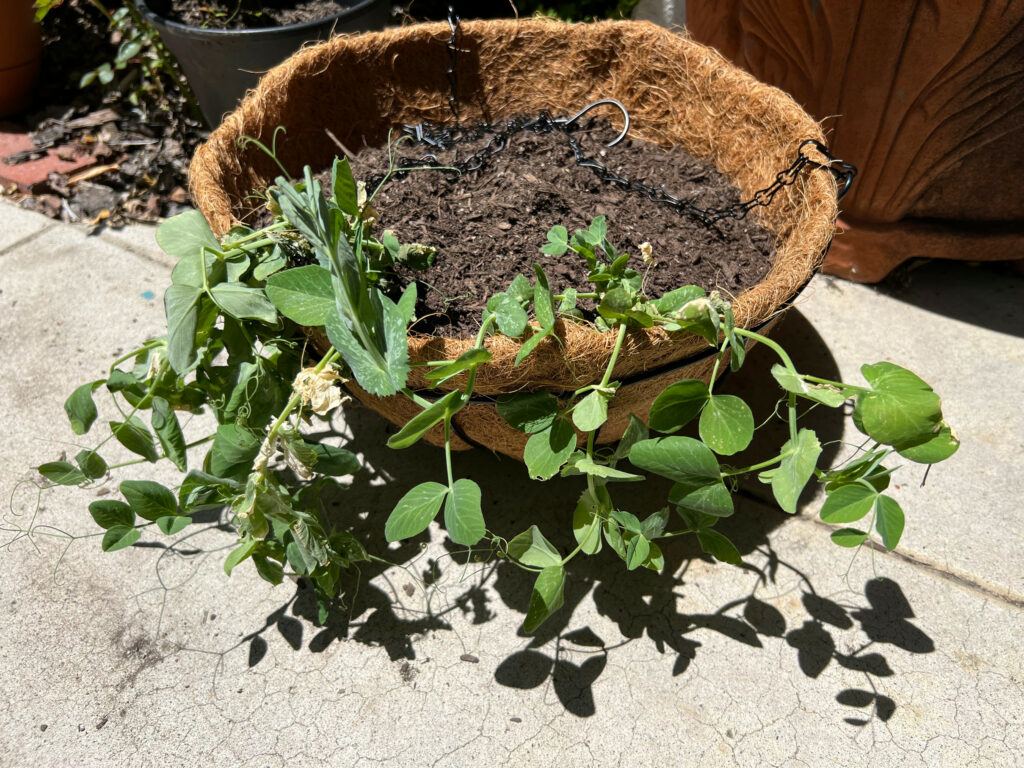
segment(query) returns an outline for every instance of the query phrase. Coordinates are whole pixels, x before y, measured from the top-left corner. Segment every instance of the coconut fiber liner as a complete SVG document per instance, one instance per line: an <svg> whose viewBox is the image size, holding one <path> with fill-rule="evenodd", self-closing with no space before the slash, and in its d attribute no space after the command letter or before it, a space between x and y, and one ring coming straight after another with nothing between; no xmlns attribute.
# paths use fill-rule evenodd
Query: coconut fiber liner
<svg viewBox="0 0 1024 768"><path fill-rule="evenodd" d="M824 140L820 127L787 94L757 81L713 50L647 22L614 21L574 25L539 19L463 22L459 28L456 72L460 118L466 124L548 112L563 117L598 99L614 98L626 105L631 117L630 136L709 159L748 199L793 162L804 139ZM349 148L383 145L393 127L427 121L444 124L454 120L448 106L449 26L441 22L355 36L341 36L301 51L271 71L197 151L189 171L192 196L218 236L252 212L251 191L267 187L279 172L273 161L251 144L239 146L238 138L250 135L268 144L277 125L287 128L277 143L278 159L296 176L304 165L327 167L338 150L327 130ZM478 369L473 401L454 418L453 448L462 449L476 443L520 459L526 436L507 426L487 399L503 393L544 390L563 396L602 377L614 346L615 334L560 320L556 339L547 339L517 367L512 366L521 342L499 335L486 341L494 360ZM837 208L836 184L828 172L807 169L768 206L752 209L760 224L776 236L773 263L765 279L732 301L737 324L750 329L769 323L810 278L823 259L834 230ZM667 385L682 378L710 378L713 360L706 340L655 328L628 332L612 378L622 382L597 441L604 444L621 438L631 412L645 420L652 400ZM473 338L409 337L409 350L412 361L454 359L474 344ZM377 398L347 383L361 401L396 424L403 424L420 409L404 396ZM414 368L408 384L415 389L426 389L422 368ZM671 209L651 203L649 216L678 215ZM439 426L425 437L435 445L443 442ZM605 108L601 111L621 128L619 111ZM462 386L462 377L446 383L444 390Z"/></svg>

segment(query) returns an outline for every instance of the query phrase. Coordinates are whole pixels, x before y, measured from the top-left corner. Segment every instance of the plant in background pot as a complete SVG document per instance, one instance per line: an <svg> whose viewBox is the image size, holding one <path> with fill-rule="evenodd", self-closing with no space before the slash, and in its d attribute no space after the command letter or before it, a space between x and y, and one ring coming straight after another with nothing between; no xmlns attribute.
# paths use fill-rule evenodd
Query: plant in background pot
<svg viewBox="0 0 1024 768"><path fill-rule="evenodd" d="M384 181L361 191L346 159L335 159L323 185L308 167L323 158L321 131L372 139L376 128L429 113L422 100L422 54L445 53L446 30L434 25L337 41L307 51L263 80L260 90L217 131L192 166L201 209L167 221L157 241L177 262L165 299L169 330L117 360L106 378L82 384L64 404L76 434L87 433L98 417L93 393L106 388L123 413L98 446L38 469L59 485L86 485L108 475L102 447L115 440L145 461L170 460L183 475L176 491L149 478L122 480L119 499L100 499L89 506L109 551L130 546L152 525L169 537L183 532L199 509L221 508L239 537L225 570L251 559L260 576L277 584L287 571L308 577L317 589L323 620L343 585L343 570L365 559L383 560L354 534L351 515L326 509L320 499L361 464L353 452L305 426L312 418L329 418L344 398L339 383L398 424L387 445L399 451L425 438L442 446L436 479L413 485L375 523L390 542L419 536L439 514L451 541L469 556L497 556L537 575L524 629L532 631L561 605L569 561L610 547L629 569L663 567L660 540L692 535L710 557L737 564L740 553L715 525L733 512L731 490L740 475L756 475L789 513L812 478L825 485L824 521L840 526L832 537L841 546L858 546L876 533L885 547L895 548L903 530L904 512L887 492L893 455L924 463L940 462L958 448L935 393L913 373L885 361L863 367L863 383L849 384L798 371L783 348L757 328L772 317L810 276L826 248L835 214L835 185L824 172L779 187L772 205L757 209L777 238L774 266L764 282L731 301L697 286L680 286L655 297L600 215L572 234L561 225L536 233L536 247L549 256L585 263L587 281L556 295L543 268L515 277L506 289L487 296L476 334L430 342L408 334L416 312L417 286L397 272L431 250L402 242L380 222L372 204ZM712 52L647 25L613 24L579 27L535 22L467 24L460 45L479 68L459 73L474 86L471 108L494 118L607 95L650 107L632 110L639 133L710 156L749 192L767 178L742 141L757 143L757 158L778 168L798 144L789 133L816 136L817 128L790 101L724 65ZM584 483L576 506L520 530L485 517L480 483L453 473L452 450L461 447L456 431L524 459L523 481L575 475ZM743 399L714 391L720 372L743 367L748 342L764 343L778 355L766 386L779 387L788 438L745 467L727 463L755 437L755 419ZM838 408L852 401L854 424L868 437L865 446L839 468L818 467L822 444L799 420L799 404ZM280 88L306 121L289 121L289 143L264 155L241 135L271 136L264 121L282 117ZM632 512L617 483L645 483L646 473L673 481L663 506ZM316 124L302 101L330 84L354 102ZM262 189L274 220L256 228L232 219ZM571 69L580 80L553 77L579 59L606 58L611 49L633 77L620 79L613 65ZM186 436L176 414L181 411L212 413L215 423L203 434ZM659 103L637 98L637 70L650 75L663 99L672 83L683 92ZM628 374L681 360L685 367L624 386ZM571 529L576 545L561 551L541 529L560 524ZM700 105L730 97L743 108L711 115ZM360 100L374 93L391 106L388 115L366 110ZM307 167L294 179L296 135ZM260 168L279 164L283 173L258 183ZM576 303L583 295L593 302L593 314L581 318ZM198 466L189 467L188 449L208 446ZM355 78L363 89L347 90L334 78ZM391 62L392 76L380 75L379 60ZM676 434L695 423L698 436Z"/></svg>
<svg viewBox="0 0 1024 768"><path fill-rule="evenodd" d="M333 34L380 29L390 20L391 4L388 0L358 0L354 2L296 3L192 3L175 0L137 0L138 11L159 33L163 41L177 59L195 93L204 116L210 125L216 126L223 115L233 110L246 90L255 86L261 74L281 62L307 43L328 38Z"/></svg>

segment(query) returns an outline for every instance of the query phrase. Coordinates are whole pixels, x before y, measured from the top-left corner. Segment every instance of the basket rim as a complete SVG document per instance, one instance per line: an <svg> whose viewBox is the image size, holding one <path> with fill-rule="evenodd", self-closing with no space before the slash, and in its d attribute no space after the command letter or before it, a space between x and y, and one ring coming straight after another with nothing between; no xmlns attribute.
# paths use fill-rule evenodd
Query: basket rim
<svg viewBox="0 0 1024 768"><path fill-rule="evenodd" d="M241 164L237 140L241 135L267 135L273 130L274 112L267 109L275 89L286 88L292 80L347 57L362 62L374 54L382 58L392 46L446 41L451 34L447 22L437 22L357 35L341 35L321 44L305 48L265 75L257 86L196 151L189 171L193 197L216 234L221 234L238 221L239 200L232 200L223 183L231 171L223 161L226 156ZM648 22L611 20L587 24L569 24L551 19L536 18L462 22L460 29L461 40L493 37L497 40L533 39L570 34L601 35L630 34L635 45L659 46L671 53L688 54L700 65L715 69L717 88L721 81L771 100L771 106L786 113L800 125L799 135L793 137L793 146L808 138L824 139L820 126L785 93L764 84L725 60L716 50ZM746 327L757 326L775 316L798 292L816 271L830 244L836 217L836 183L829 173L812 173L789 189L805 203L815 196L816 208L807 210L819 224L827 222L822 235L795 257L784 275L779 268L782 257L778 247L766 278L736 296L732 302L737 324ZM708 343L690 334L668 333L658 327L630 332L635 354L624 354L616 366L615 376L638 373L697 355ZM595 356L593 367L603 368L610 357L616 334L566 322L558 334L566 362L572 349L589 346L588 354ZM487 395L530 389L563 390L589 382L589 377L578 378L571 372L548 376L514 377L497 382L478 374L476 392ZM475 343L471 337L427 337L409 335L409 356L414 362L455 358ZM494 350L495 362L511 362L523 341ZM432 389L415 367L408 383L414 389ZM636 363L644 349L659 350L658 360ZM770 226L783 246L789 236ZM456 376L445 388L457 388L461 380ZM770 292L780 295L779 300L764 301ZM538 349L554 342L547 340Z"/></svg>

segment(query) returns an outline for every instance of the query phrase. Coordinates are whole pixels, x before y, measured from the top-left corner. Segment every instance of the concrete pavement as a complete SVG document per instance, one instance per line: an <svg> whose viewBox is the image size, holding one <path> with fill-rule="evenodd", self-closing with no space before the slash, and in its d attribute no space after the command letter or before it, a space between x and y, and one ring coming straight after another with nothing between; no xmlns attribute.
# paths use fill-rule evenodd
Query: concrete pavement
<svg viewBox="0 0 1024 768"><path fill-rule="evenodd" d="M758 501L759 488L750 488L727 527L749 562L744 569L708 562L685 541L666 548L666 573L627 573L613 557L572 564L564 608L532 638L517 633L529 599L530 580L513 569L454 563L433 529L432 543L391 548L392 568L365 568L348 616L318 628L311 594L289 581L271 588L245 564L228 580L221 567L234 538L211 523L175 551L145 536L140 546L104 555L97 538L67 539L96 533L86 505L129 475L119 474L96 490L57 488L39 495L29 483L32 467L78 450L61 405L74 386L101 372L131 344L163 331L162 295L171 269L146 227L94 235L0 202L0 400L4 405L0 491L6 504L1 545L34 520L38 535L0 549L0 702L1 766L758 766L1024 766L1024 552L1023 474L1024 279L962 264L927 264L897 293L816 277L779 333L800 367L857 381L859 363L888 359L910 367L933 385L963 442L960 453L927 476L914 465L897 481L908 528L896 553L861 551L856 558L831 544L812 498L793 519ZM398 453L382 448L386 427L372 414L352 409L338 423L370 467L338 501L380 542L384 513L411 484L443 470L442 453L424 445ZM482 484L487 517L512 532L539 518L565 517L579 488L573 480L526 486L517 463L474 452L455 456L456 472ZM855 437L824 412L815 423L823 442ZM747 367L770 365L766 350L755 350ZM743 391L746 368L725 386Z"/></svg>

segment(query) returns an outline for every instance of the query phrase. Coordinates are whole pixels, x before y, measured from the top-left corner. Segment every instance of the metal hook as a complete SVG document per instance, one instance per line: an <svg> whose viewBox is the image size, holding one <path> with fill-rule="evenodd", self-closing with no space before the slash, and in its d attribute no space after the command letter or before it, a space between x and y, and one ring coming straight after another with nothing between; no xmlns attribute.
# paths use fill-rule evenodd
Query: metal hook
<svg viewBox="0 0 1024 768"><path fill-rule="evenodd" d="M815 167L828 171L833 175L840 186L837 192L837 200L841 200L848 192L858 172L857 167L832 155L824 144L814 139L809 139L802 142L799 148L800 155L806 159L808 163ZM828 159L828 164L819 163L803 154L804 146L811 146Z"/></svg>
<svg viewBox="0 0 1024 768"><path fill-rule="evenodd" d="M612 141L604 146L611 147L622 141L627 135L630 125L630 116L625 106L617 100L608 98L593 102L585 107L573 117L557 119L554 121L566 128L590 111L599 106L606 105L612 105L618 108L622 112L624 119L624 126L619 135Z"/></svg>

